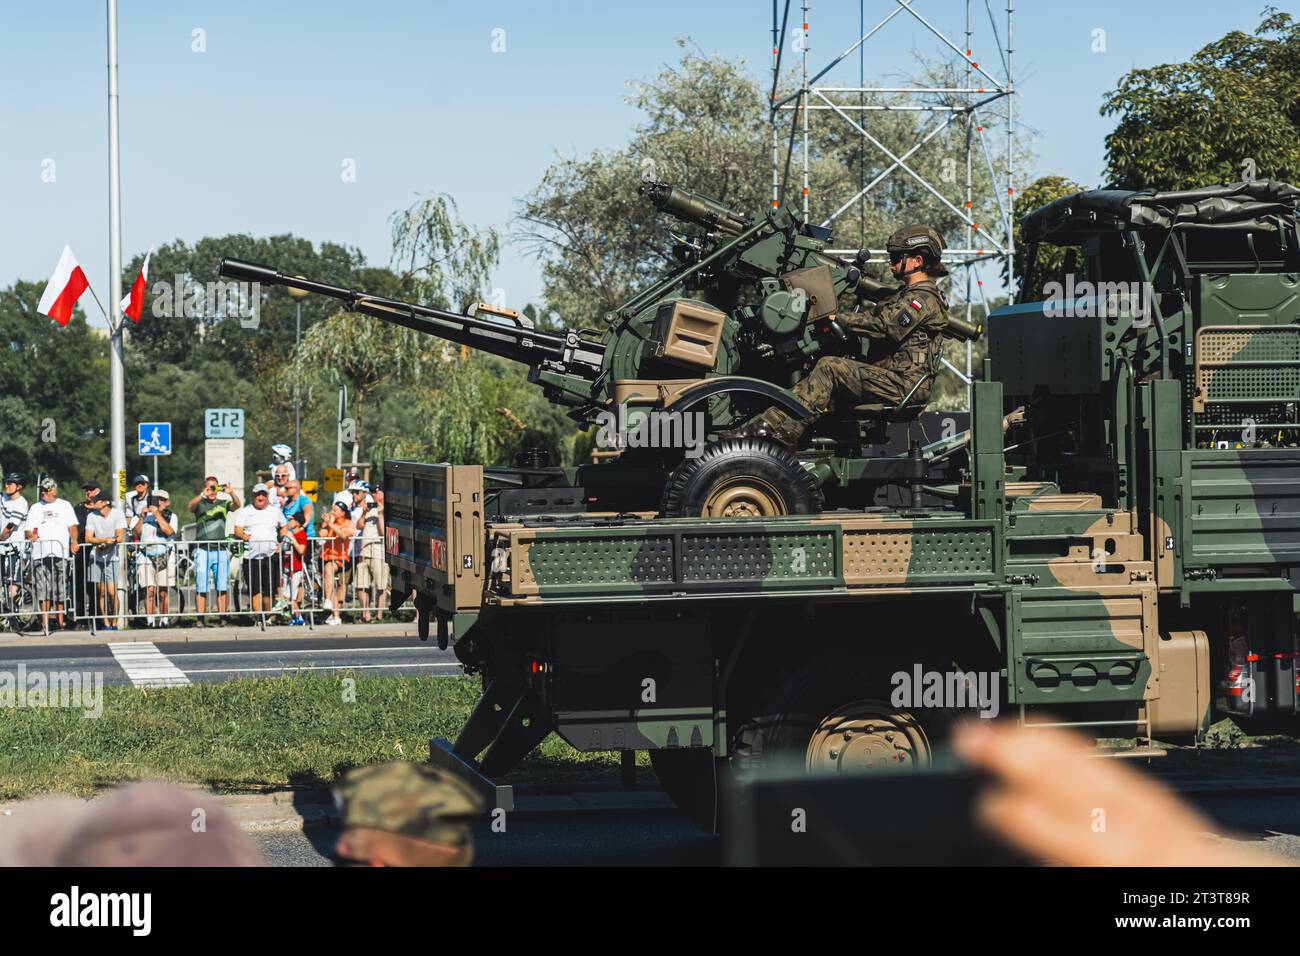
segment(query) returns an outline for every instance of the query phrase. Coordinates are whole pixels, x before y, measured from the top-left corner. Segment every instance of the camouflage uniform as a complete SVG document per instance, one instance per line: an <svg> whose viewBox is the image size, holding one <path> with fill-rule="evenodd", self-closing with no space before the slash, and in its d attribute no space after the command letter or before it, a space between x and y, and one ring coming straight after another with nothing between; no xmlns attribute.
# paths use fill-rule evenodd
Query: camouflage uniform
<svg viewBox="0 0 1300 956"><path fill-rule="evenodd" d="M928 278L911 285L901 286L894 296L859 313L842 316L839 321L845 329L888 343L885 356L870 364L839 356L820 357L810 374L792 389L796 398L813 416L801 423L775 406L762 413L761 419L782 442L794 447L807 427L837 404L841 406L872 402L899 405L906 397L908 404L924 405L928 400L933 380L927 374L937 361L947 320L947 304L934 282Z"/></svg>
<svg viewBox="0 0 1300 956"><path fill-rule="evenodd" d="M484 810L484 800L467 785L453 775L431 765L405 762L393 762L352 769L336 789L336 796L341 806L343 827L383 830L427 842L462 847L469 840L471 819Z"/></svg>

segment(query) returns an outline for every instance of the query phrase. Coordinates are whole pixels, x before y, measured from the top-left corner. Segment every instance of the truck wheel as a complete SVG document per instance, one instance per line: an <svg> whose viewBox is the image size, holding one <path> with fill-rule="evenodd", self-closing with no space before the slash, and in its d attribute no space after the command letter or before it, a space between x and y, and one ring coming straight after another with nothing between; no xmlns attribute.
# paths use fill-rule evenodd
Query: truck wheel
<svg viewBox="0 0 1300 956"><path fill-rule="evenodd" d="M705 517L756 518L817 513L820 509L816 481L791 452L771 442L753 438L729 438L710 444L698 457L688 458L668 477L660 509L665 517Z"/></svg>
<svg viewBox="0 0 1300 956"><path fill-rule="evenodd" d="M713 831L716 823L716 791L715 760L709 748L649 750L650 762L660 785L682 814L703 830Z"/></svg>
<svg viewBox="0 0 1300 956"><path fill-rule="evenodd" d="M743 725L733 750L733 767L740 779L778 764L787 768L801 766L810 773L861 772L926 766L932 761L934 741L946 733L955 712L941 708L904 709L890 703L893 687L891 675L900 668L877 662L853 662L828 653L792 674L765 709L766 714ZM948 669L930 664L925 669Z"/></svg>

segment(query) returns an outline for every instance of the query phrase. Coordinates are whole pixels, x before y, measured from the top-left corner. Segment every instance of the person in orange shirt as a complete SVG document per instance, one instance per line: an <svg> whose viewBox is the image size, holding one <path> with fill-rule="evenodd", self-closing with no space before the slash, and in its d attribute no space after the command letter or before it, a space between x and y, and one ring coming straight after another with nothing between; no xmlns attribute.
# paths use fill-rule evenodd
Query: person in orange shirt
<svg viewBox="0 0 1300 956"><path fill-rule="evenodd" d="M326 624L330 626L340 626L339 606L343 603L345 595L344 575L349 561L352 542L356 530L347 502L339 499L322 518L321 536L325 541L322 554L324 565L324 608L332 613Z"/></svg>

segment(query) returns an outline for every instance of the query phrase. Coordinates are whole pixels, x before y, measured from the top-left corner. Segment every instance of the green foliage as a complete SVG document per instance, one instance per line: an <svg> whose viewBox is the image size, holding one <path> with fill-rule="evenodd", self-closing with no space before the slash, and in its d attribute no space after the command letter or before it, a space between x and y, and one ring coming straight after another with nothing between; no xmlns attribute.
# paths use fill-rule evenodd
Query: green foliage
<svg viewBox="0 0 1300 956"><path fill-rule="evenodd" d="M287 371L293 355L299 309L304 338L336 309L333 300L315 296L295 301L283 286L261 288L255 321L221 305L215 293L220 259L230 257L271 264L282 271L349 287L369 282L378 286L386 273L388 289L396 289L396 279L386 270L367 269L359 251L327 241L316 248L310 241L289 235L260 238L238 234L200 239L192 245L180 240L158 247L150 261L150 278L142 320L129 328L126 349L128 470L149 469L147 460L135 456L132 441L136 421L169 419L173 426L173 455L160 462L160 480L182 488L196 487L203 477L203 409L211 407L244 407L247 479L268 463L270 445L280 442L294 443L293 387ZM309 461L309 470L318 475L320 465L334 460L336 413L332 393L315 408L304 395L302 456ZM144 257L137 255L125 271L124 282L131 282ZM104 425L108 422L107 378L102 385ZM101 471L109 469L106 456Z"/></svg>
<svg viewBox="0 0 1300 956"><path fill-rule="evenodd" d="M108 479L108 341L88 326L84 315L78 308L65 328L35 311L45 284L21 281L0 292L0 380L4 386L0 399L0 468L25 472L31 477L41 471L52 475L67 488L75 490L77 482L90 478Z"/></svg>
<svg viewBox="0 0 1300 956"><path fill-rule="evenodd" d="M394 255L401 269L400 282L403 292L414 295L420 303L437 308L467 308L479 299L499 258L500 240L495 229L480 231L464 224L460 219L454 199L445 193L420 200L407 209L396 213L390 218Z"/></svg>
<svg viewBox="0 0 1300 956"><path fill-rule="evenodd" d="M539 447L549 451L553 464L568 463L571 459L571 436L577 428L518 371L519 365L488 355L470 353L462 359L449 352L442 362L433 362L424 381L404 393L416 412L412 428L402 432L384 435L374 442L378 457L500 465L512 463L516 452Z"/></svg>
<svg viewBox="0 0 1300 956"><path fill-rule="evenodd" d="M538 446L551 450L554 461L563 461L573 426L527 381L524 366L455 347L441 340L354 313L338 312L312 328L288 367L286 376L306 390L313 403L345 383L354 399L352 417L356 441L363 441L362 423L374 395L400 389L401 399L380 402L381 421L366 431L379 436L365 450L372 463L391 457L491 464L511 460L515 451ZM374 294L412 298L433 307L463 309L484 296L499 255L499 238L494 230L479 231L463 223L450 196L423 199L392 217L395 253L402 273L363 269L358 286Z"/></svg>
<svg viewBox="0 0 1300 956"><path fill-rule="evenodd" d="M1120 188L1169 190L1242 180L1244 162L1254 160L1257 178L1300 181L1300 23L1270 7L1253 35L1235 31L1201 49L1189 61L1130 71L1107 96L1101 112L1120 117L1115 130L1106 138L1108 173L1112 183Z"/></svg>

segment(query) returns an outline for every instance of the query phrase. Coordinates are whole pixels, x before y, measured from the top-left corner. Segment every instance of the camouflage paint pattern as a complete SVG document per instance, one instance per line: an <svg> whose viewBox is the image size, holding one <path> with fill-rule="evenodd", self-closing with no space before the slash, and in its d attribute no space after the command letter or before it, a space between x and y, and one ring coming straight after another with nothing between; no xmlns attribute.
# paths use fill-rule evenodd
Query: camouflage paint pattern
<svg viewBox="0 0 1300 956"><path fill-rule="evenodd" d="M398 761L355 768L349 771L335 790L342 807L342 827L386 830L427 842L459 846L470 838L470 819L484 810L484 800L456 776L432 765Z"/></svg>

